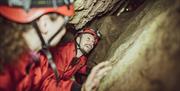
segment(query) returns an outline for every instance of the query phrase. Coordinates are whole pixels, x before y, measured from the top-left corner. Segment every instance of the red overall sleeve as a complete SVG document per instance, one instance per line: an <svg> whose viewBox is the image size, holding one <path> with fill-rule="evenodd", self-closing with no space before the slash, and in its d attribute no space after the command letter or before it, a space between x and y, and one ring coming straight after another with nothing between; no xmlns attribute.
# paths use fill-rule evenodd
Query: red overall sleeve
<svg viewBox="0 0 180 91"><path fill-rule="evenodd" d="M16 90L18 85L27 74L27 67L31 62L32 61L30 56L29 53L25 52L21 54L18 58L13 65L9 64L11 65L5 65L3 69L3 72L0 73L0 91L14 91Z"/></svg>
<svg viewBox="0 0 180 91"><path fill-rule="evenodd" d="M17 88L15 89L18 91L27 91L38 88L40 84L40 82L43 76L47 71L48 67L48 63L45 56L40 53L38 53L37 56L38 57L38 61L37 63L33 62L31 68L29 72L29 74L28 74L21 79L23 80L19 83Z"/></svg>
<svg viewBox="0 0 180 91"><path fill-rule="evenodd" d="M48 70L48 60L47 59L43 54L39 53L39 64L36 64L32 71L33 71L33 85L36 86L38 85L40 81L43 76L44 74L45 76L45 74Z"/></svg>

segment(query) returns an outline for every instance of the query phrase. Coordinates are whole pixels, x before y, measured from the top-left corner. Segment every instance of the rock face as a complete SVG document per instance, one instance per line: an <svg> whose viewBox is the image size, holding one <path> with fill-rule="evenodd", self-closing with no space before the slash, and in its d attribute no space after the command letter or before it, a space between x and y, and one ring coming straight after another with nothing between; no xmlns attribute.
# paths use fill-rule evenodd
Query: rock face
<svg viewBox="0 0 180 91"><path fill-rule="evenodd" d="M98 17L98 18L105 15L111 15L115 14L119 16L123 11L131 11L135 9L139 6L139 4L143 3L146 0L76 0L74 4L75 6L75 15L70 19L70 23L73 24L76 30L79 29L83 28L84 26L88 26L92 21L94 19Z"/></svg>
<svg viewBox="0 0 180 91"><path fill-rule="evenodd" d="M76 29L80 29L81 28L90 21L94 18L98 16L100 16L110 11L113 12L114 12L120 8L124 3L125 2L129 0L76 0L74 6L75 4L75 9L76 13L74 17L72 17L72 20L71 18L70 23L74 24Z"/></svg>
<svg viewBox="0 0 180 91"><path fill-rule="evenodd" d="M180 91L180 86L179 88L180 80L180 35L180 0L146 0L144 4L135 11L122 14L119 17L115 16L109 16L97 21L94 25L102 32L103 36L101 41L95 50L90 57L90 61L94 61L97 63L107 60L112 62L113 68L111 72L103 79L98 91Z"/></svg>

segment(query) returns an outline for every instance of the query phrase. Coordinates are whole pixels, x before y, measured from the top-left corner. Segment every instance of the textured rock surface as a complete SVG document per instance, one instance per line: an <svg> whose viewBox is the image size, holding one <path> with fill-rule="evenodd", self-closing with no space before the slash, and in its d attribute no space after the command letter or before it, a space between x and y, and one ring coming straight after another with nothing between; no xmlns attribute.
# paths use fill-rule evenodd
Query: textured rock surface
<svg viewBox="0 0 180 91"><path fill-rule="evenodd" d="M180 86L179 88L180 80L180 65L179 67L180 61L180 29L180 0L147 0L139 9L133 12L125 13L118 17L110 16L112 17L107 17L101 20L95 24L104 36L102 40L95 50L96 52L92 53L90 60L96 61L97 63L101 61L108 60L112 62L113 68L111 72L103 79L98 91L180 91Z"/></svg>
<svg viewBox="0 0 180 91"><path fill-rule="evenodd" d="M114 12L119 9L121 5L123 5L124 2L129 0L76 0L75 3L75 9L76 13L74 17L71 18L70 23L74 24L76 29L80 29L81 28L95 17L100 16L106 13L107 12L112 11Z"/></svg>

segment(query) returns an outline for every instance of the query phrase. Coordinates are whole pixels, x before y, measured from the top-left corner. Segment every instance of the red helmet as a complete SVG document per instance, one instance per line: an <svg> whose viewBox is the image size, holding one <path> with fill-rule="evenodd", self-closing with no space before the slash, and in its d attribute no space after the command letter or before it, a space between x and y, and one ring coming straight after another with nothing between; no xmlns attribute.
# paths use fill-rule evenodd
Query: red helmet
<svg viewBox="0 0 180 91"><path fill-rule="evenodd" d="M95 30L91 28L84 28L84 29L78 32L77 31L76 37L81 34L86 34L87 33L93 35L95 39L95 46L97 44L101 36L100 32Z"/></svg>
<svg viewBox="0 0 180 91"><path fill-rule="evenodd" d="M55 7L55 8L51 6L47 7L48 6L44 7L33 7L27 11L21 7L14 7L7 5L0 5L0 15L1 15L10 20L21 23L27 23L31 22L41 16L47 13L51 13L52 12L60 14L66 16L72 16L74 13L74 8L72 4L69 4L68 6L65 4L62 5L62 4L59 6ZM57 0L57 1L61 2L59 1L63 2L63 0ZM35 1L39 1L37 0L32 0ZM20 0L22 1L24 0Z"/></svg>

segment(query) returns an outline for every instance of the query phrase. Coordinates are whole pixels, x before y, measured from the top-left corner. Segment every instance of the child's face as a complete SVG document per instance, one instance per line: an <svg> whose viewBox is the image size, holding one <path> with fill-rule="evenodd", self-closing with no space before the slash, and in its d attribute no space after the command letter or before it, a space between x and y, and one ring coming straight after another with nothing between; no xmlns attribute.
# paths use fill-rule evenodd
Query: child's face
<svg viewBox="0 0 180 91"><path fill-rule="evenodd" d="M38 27L40 31L42 36L46 43L48 43L48 42L52 37L53 36L56 34L56 36L55 36L49 44L51 46L53 46L57 44L61 39L64 35L66 31L65 27L63 25L65 21L63 17L63 16L58 15L54 16L54 19L52 19L51 14L46 14L48 15L44 15L39 18L36 22ZM31 29L23 35L27 43L31 50L37 50L41 49L41 41L35 29ZM60 32L59 32L57 31L62 27L63 27L61 31L60 29ZM58 34L55 33L57 33L57 32L59 33Z"/></svg>

